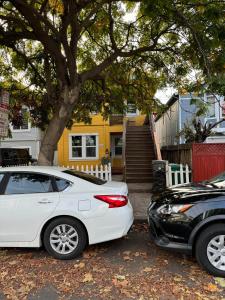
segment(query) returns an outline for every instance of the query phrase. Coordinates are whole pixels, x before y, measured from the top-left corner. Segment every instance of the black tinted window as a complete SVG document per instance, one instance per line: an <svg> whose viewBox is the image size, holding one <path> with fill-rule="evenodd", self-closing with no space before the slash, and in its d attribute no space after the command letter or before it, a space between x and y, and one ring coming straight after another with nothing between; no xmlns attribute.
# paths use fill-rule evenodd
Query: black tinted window
<svg viewBox="0 0 225 300"><path fill-rule="evenodd" d="M82 179L97 185L101 185L107 182L103 180L94 176L87 174L86 173L74 170L66 170L64 171L63 172L68 174Z"/></svg>
<svg viewBox="0 0 225 300"><path fill-rule="evenodd" d="M2 173L0 173L0 183L1 183L4 176L4 174Z"/></svg>
<svg viewBox="0 0 225 300"><path fill-rule="evenodd" d="M60 178L55 178L55 180L57 187L58 191L62 191L66 189L70 184L70 182L64 179Z"/></svg>
<svg viewBox="0 0 225 300"><path fill-rule="evenodd" d="M52 184L51 182L51 178L48 176L40 174L24 173L15 173L10 176L5 192L5 194L23 194L36 193L40 193L53 192Z"/></svg>

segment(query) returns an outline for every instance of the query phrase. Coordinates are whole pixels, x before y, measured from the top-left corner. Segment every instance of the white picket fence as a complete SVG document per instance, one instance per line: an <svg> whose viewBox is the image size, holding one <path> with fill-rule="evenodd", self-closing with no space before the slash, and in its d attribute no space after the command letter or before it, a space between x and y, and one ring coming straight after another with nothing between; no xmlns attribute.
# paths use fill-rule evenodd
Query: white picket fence
<svg viewBox="0 0 225 300"><path fill-rule="evenodd" d="M169 165L168 164L167 181L167 186L171 186L179 184L183 184L190 183L191 179L191 170L188 165L184 165L180 164L179 166L179 170L173 171L171 166Z"/></svg>
<svg viewBox="0 0 225 300"><path fill-rule="evenodd" d="M79 165L73 166L75 165L69 166L63 166L61 167L66 167L70 169L73 169L79 171L84 172L91 175L95 176L99 178L107 181L111 181L112 179L112 170L110 162L108 165L100 165L100 166L96 164L95 166L91 165L91 166L86 165L85 167L84 165L78 166Z"/></svg>

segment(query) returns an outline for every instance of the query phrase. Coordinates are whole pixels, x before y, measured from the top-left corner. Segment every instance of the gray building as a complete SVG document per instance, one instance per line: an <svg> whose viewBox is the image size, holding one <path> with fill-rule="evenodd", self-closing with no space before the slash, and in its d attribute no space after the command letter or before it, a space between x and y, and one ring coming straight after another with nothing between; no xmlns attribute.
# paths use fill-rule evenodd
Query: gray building
<svg viewBox="0 0 225 300"><path fill-rule="evenodd" d="M12 136L11 138L5 138L0 140L0 147L3 148L27 148L32 158L37 159L39 154L41 142L43 136L43 132L38 128L34 127L31 127L31 123L29 122L29 118L27 118L28 109L24 107L21 111L22 117L22 125L20 126L14 126L10 125Z"/></svg>
<svg viewBox="0 0 225 300"><path fill-rule="evenodd" d="M181 144L185 142L184 138L179 136L179 132L184 128L184 124L190 123L197 109L196 105L190 103L193 98L203 101L209 105L208 110L206 115L201 117L202 123L211 122L209 123L214 123L220 120L225 117L225 104L223 96L213 95L203 95L201 98L191 94L182 95L174 94L167 103L167 108L165 112L159 116L156 117L155 122L156 131L159 143L161 147L164 146ZM225 122L222 122L213 129L214 133L212 136L207 138L206 142L210 143L214 143L221 142L225 143Z"/></svg>

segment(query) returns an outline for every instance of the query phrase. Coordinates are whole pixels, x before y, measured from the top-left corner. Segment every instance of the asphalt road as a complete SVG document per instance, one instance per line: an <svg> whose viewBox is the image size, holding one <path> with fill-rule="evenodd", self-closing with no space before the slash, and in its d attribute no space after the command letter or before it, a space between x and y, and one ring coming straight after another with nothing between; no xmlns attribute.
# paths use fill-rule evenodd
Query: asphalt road
<svg viewBox="0 0 225 300"><path fill-rule="evenodd" d="M137 300L164 299L172 300L177 299L216 299L214 300L225 299L225 280L212 277L200 268L194 258L173 252L169 252L159 249L150 241L146 223L137 223L127 237L87 248L82 256L75 260L67 261L58 261L52 258L42 249L0 249L0 300L7 299L13 300L18 299L25 299L34 300L38 299L49 300L61 299L76 300L120 299L124 300L133 299Z"/></svg>

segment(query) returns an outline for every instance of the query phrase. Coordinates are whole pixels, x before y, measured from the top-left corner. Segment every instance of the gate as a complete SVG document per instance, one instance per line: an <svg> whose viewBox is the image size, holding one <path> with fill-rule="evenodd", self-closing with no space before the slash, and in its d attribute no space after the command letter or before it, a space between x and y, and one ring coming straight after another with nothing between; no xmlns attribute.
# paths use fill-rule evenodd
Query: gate
<svg viewBox="0 0 225 300"><path fill-rule="evenodd" d="M196 182L204 180L207 180L220 173L224 171L225 171L225 143L205 143L201 144L193 144L192 147L192 169L193 181Z"/></svg>

